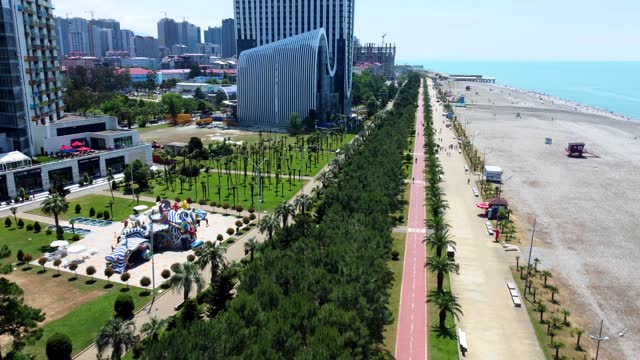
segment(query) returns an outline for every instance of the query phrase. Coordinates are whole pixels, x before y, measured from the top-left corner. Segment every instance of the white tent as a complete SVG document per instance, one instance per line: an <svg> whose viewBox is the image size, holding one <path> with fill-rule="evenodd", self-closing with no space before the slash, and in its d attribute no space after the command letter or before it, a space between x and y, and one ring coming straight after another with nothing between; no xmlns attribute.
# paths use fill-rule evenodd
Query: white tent
<svg viewBox="0 0 640 360"><path fill-rule="evenodd" d="M31 158L18 151L12 151L14 152L0 154L0 169L5 171L13 169L27 166L31 166L32 164Z"/></svg>

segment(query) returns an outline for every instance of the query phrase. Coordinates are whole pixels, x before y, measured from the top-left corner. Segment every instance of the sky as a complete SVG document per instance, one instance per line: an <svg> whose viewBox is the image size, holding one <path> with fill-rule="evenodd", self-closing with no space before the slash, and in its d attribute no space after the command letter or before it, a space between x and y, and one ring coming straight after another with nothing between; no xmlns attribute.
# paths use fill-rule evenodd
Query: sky
<svg viewBox="0 0 640 360"><path fill-rule="evenodd" d="M514 0L356 0L355 35L363 42L379 43L386 32L386 41L397 45L397 63L414 63L431 60L456 60L461 61L490 60L621 61L640 61L640 28L637 24L637 16L640 12L640 0L539 0L532 1ZM98 18L112 18L121 22L121 28L133 30L137 34L157 37L157 21L166 15L179 21L184 18L202 28L220 25L222 19L233 17L233 0L52 0L56 16L91 18L90 10Z"/></svg>

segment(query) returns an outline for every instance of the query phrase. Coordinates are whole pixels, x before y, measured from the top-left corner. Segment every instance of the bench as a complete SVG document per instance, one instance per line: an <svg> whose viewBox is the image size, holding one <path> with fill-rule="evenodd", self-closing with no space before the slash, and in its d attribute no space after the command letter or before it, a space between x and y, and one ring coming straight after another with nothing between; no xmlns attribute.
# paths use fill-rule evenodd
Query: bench
<svg viewBox="0 0 640 360"><path fill-rule="evenodd" d="M489 235L493 235L494 233L493 225L492 225L491 221L487 221L485 224L487 231Z"/></svg>
<svg viewBox="0 0 640 360"><path fill-rule="evenodd" d="M459 347L461 352L464 357L465 355L465 354L468 350L467 340L466 335L459 327L457 331Z"/></svg>
<svg viewBox="0 0 640 360"><path fill-rule="evenodd" d="M507 286L511 297L515 307L521 307L522 303L520 297L519 298L519 293L514 282L507 282Z"/></svg>
<svg viewBox="0 0 640 360"><path fill-rule="evenodd" d="M513 296L512 299L513 302L515 307L521 307L522 304L519 296Z"/></svg>
<svg viewBox="0 0 640 360"><path fill-rule="evenodd" d="M508 282L506 283L509 290L514 289L514 290L518 288L516 287L515 283L511 282Z"/></svg>
<svg viewBox="0 0 640 360"><path fill-rule="evenodd" d="M475 197L479 197L479 193L477 189L478 188L473 187L475 188L472 188L472 190L474 194Z"/></svg>

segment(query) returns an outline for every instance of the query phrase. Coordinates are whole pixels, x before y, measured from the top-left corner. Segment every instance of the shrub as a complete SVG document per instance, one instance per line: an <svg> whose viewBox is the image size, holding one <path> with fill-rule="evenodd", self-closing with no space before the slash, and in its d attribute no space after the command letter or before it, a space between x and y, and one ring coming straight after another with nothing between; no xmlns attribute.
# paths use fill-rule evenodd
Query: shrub
<svg viewBox="0 0 640 360"><path fill-rule="evenodd" d="M114 310L117 316L123 319L130 319L133 315L133 311L135 307L133 299L130 294L119 294L114 304ZM127 274L126 272L122 275Z"/></svg>
<svg viewBox="0 0 640 360"><path fill-rule="evenodd" d="M119 186L117 182L114 180L113 179L111 186L113 190L118 190Z"/></svg>
<svg viewBox="0 0 640 360"><path fill-rule="evenodd" d="M171 269L175 274L176 270L180 269L180 265L181 266L179 263L175 263L171 265L170 269Z"/></svg>
<svg viewBox="0 0 640 360"><path fill-rule="evenodd" d="M26 230L29 231L33 231L34 229L34 225L32 224L27 224L26 226Z"/></svg>
<svg viewBox="0 0 640 360"><path fill-rule="evenodd" d="M222 207L225 211L230 208L230 206L228 202L224 202L222 205Z"/></svg>
<svg viewBox="0 0 640 360"><path fill-rule="evenodd" d="M204 199L200 199L199 201L199 205L203 206L206 205L207 201Z"/></svg>
<svg viewBox="0 0 640 360"><path fill-rule="evenodd" d="M171 274L171 271L167 269L164 269L161 273L161 277L166 280L166 279L170 278Z"/></svg>
<svg viewBox="0 0 640 360"><path fill-rule="evenodd" d="M57 269L58 267L58 275L59 273L59 267L62 263L62 260L60 259L55 259L53 262L53 267L54 265Z"/></svg>
<svg viewBox="0 0 640 360"><path fill-rule="evenodd" d="M24 260L24 253L22 249L19 249L16 255L16 260L17 258L18 262L23 262Z"/></svg>
<svg viewBox="0 0 640 360"><path fill-rule="evenodd" d="M84 180L80 180L78 183L79 186L82 187L86 184L85 183Z"/></svg>
<svg viewBox="0 0 640 360"><path fill-rule="evenodd" d="M177 203L181 203L182 201L181 197L176 197L175 200Z"/></svg>
<svg viewBox="0 0 640 360"><path fill-rule="evenodd" d="M400 255L398 251L397 250L393 250L391 254L392 258L392 260L396 261L399 260L399 255Z"/></svg>
<svg viewBox="0 0 640 360"><path fill-rule="evenodd" d="M29 253L26 253L25 255L24 253L23 260L26 264L27 263L31 262L33 259L33 255Z"/></svg>
<svg viewBox="0 0 640 360"><path fill-rule="evenodd" d="M233 228L228 228L226 232L227 232L227 234L231 236L232 235L236 232L235 231Z"/></svg>
<svg viewBox="0 0 640 360"><path fill-rule="evenodd" d="M148 277L145 276L140 279L140 285L145 288L147 288L151 283L151 279Z"/></svg>
<svg viewBox="0 0 640 360"><path fill-rule="evenodd" d="M128 281L130 278L130 274L125 272L126 273L122 273L120 276L121 281L125 282L127 285L127 289L128 287Z"/></svg>
<svg viewBox="0 0 640 360"><path fill-rule="evenodd" d="M80 204L76 204L75 208L75 212L76 214L80 214L82 209L81 205Z"/></svg>
<svg viewBox="0 0 640 360"><path fill-rule="evenodd" d="M51 235L53 233L52 229L48 228L45 230L45 234L47 235Z"/></svg>
<svg viewBox="0 0 640 360"><path fill-rule="evenodd" d="M252 214L256 211L255 210L253 207L249 207L248 210L249 213Z"/></svg>
<svg viewBox="0 0 640 360"><path fill-rule="evenodd" d="M216 207L217 206L217 202L216 201L212 201L210 204L211 207Z"/></svg>
<svg viewBox="0 0 640 360"><path fill-rule="evenodd" d="M192 198L191 197L187 197L186 200L189 205L190 205L194 202Z"/></svg>
<svg viewBox="0 0 640 360"><path fill-rule="evenodd" d="M11 219L7 217L4 222L5 223L5 227L11 227L12 223Z"/></svg>
<svg viewBox="0 0 640 360"><path fill-rule="evenodd" d="M114 270L110 267L106 267L104 271L104 275L109 279L114 274Z"/></svg>
<svg viewBox="0 0 640 360"><path fill-rule="evenodd" d="M41 224L40 223L36 221L33 226L33 229L35 233L37 233L41 232L42 228Z"/></svg>
<svg viewBox="0 0 640 360"><path fill-rule="evenodd" d="M44 266L47 262L48 260L47 258L43 256L44 257L39 258L38 260L38 264L43 267L43 271L44 270Z"/></svg>
<svg viewBox="0 0 640 360"><path fill-rule="evenodd" d="M71 241L79 241L80 239L80 235L78 234L74 234L71 239L73 240Z"/></svg>
<svg viewBox="0 0 640 360"><path fill-rule="evenodd" d="M191 254L190 253L187 257L187 260L190 262L194 262L196 258L195 255Z"/></svg>
<svg viewBox="0 0 640 360"><path fill-rule="evenodd" d="M17 224L18 228L20 228L20 229L24 227L24 221L22 219L18 219Z"/></svg>
<svg viewBox="0 0 640 360"><path fill-rule="evenodd" d="M99 211L96 213L96 217L98 218L102 218L104 213L103 211Z"/></svg>
<svg viewBox="0 0 640 360"><path fill-rule="evenodd" d="M156 197L156 202L160 202L162 200L160 196L158 194Z"/></svg>
<svg viewBox="0 0 640 360"><path fill-rule="evenodd" d="M74 262L73 262L68 266L69 270L74 271L74 278L77 274L76 273L76 271L78 267L78 265Z"/></svg>
<svg viewBox="0 0 640 360"><path fill-rule="evenodd" d="M228 244L232 244L237 240L234 238L230 238L226 240L225 243Z"/></svg>
<svg viewBox="0 0 640 360"><path fill-rule="evenodd" d="M251 213L249 217L250 220L253 221L256 219L256 215L253 213Z"/></svg>
<svg viewBox="0 0 640 360"><path fill-rule="evenodd" d="M70 338L66 335L61 333L55 333L47 339L46 346L46 355L48 360L70 360L72 352L72 342Z"/></svg>
<svg viewBox="0 0 640 360"><path fill-rule="evenodd" d="M94 208L92 206L89 211L89 215L90 217L94 217L96 214L96 212Z"/></svg>
<svg viewBox="0 0 640 360"><path fill-rule="evenodd" d="M93 276L96 272L96 268L93 266L88 266L85 271L88 276L93 277Z"/></svg>
<svg viewBox="0 0 640 360"><path fill-rule="evenodd" d="M219 241L222 241L224 238L222 234L218 234L216 239Z"/></svg>
<svg viewBox="0 0 640 360"><path fill-rule="evenodd" d="M245 225L250 223L250 221L249 217L245 217L247 216L243 217L242 222L242 223L246 224Z"/></svg>
<svg viewBox="0 0 640 360"><path fill-rule="evenodd" d="M237 220L235 223L236 227L242 227L243 223L241 220Z"/></svg>
<svg viewBox="0 0 640 360"><path fill-rule="evenodd" d="M108 220L110 219L110 215L109 211L105 210L103 214L103 218L104 220Z"/></svg>
<svg viewBox="0 0 640 360"><path fill-rule="evenodd" d="M244 210L243 209L242 205L236 205L235 207L235 211L239 213L240 213Z"/></svg>
<svg viewBox="0 0 640 360"><path fill-rule="evenodd" d="M2 247L0 247L0 259L6 258L10 257L11 253L11 251L8 247L7 245L2 245Z"/></svg>

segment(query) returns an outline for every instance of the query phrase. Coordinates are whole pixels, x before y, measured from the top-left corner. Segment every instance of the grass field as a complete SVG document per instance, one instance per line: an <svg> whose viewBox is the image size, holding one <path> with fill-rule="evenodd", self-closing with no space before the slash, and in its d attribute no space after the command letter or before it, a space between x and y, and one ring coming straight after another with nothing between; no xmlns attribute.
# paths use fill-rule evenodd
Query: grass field
<svg viewBox="0 0 640 360"><path fill-rule="evenodd" d="M106 281L99 280L87 286L88 277L80 276L74 281L69 281L73 274L64 273L61 277L54 279L45 274L31 276L37 276L48 277L47 281L55 281L62 287L72 287L84 292L99 291L100 295L58 319L45 325L42 338L25 349L26 353L33 356L37 359L46 359L45 348L46 341L53 333L60 332L66 334L71 338L73 346L73 354L76 354L92 343L99 331L114 314L113 306L118 295L126 291L134 300L136 311L151 300L151 296L145 296L145 291L140 288L132 287L127 291L124 285L116 284L111 288L105 290ZM49 269L48 274L55 273Z"/></svg>
<svg viewBox="0 0 640 360"><path fill-rule="evenodd" d="M42 231L38 233L26 230L26 225L35 223L29 220L24 220L25 227L21 229L16 228L16 223L13 217L8 217L12 222L12 227L4 227L5 218L0 219L0 245L7 245L11 252L11 254L8 258L0 259L0 263L6 264L16 262L16 256L19 249L26 253L31 253L36 261L43 253L50 251L49 244L57 239L54 231L50 236L45 233L45 229L48 224L41 223ZM64 233L65 240L71 240L72 234Z"/></svg>
<svg viewBox="0 0 640 360"><path fill-rule="evenodd" d="M69 201L69 210L65 213L60 215L59 218L65 220L75 217L89 217L90 209L94 208L96 212L108 210L110 213L111 209L109 204L112 200L111 196L103 195L88 195ZM116 221L120 221L133 213L132 208L139 204L131 199L116 197L115 196L113 206L113 213L110 218ZM51 216L45 214L39 209L35 209L27 212L31 214L49 217ZM78 204L82 205L80 213L75 213L75 206ZM152 206L156 204L140 201L140 205Z"/></svg>

